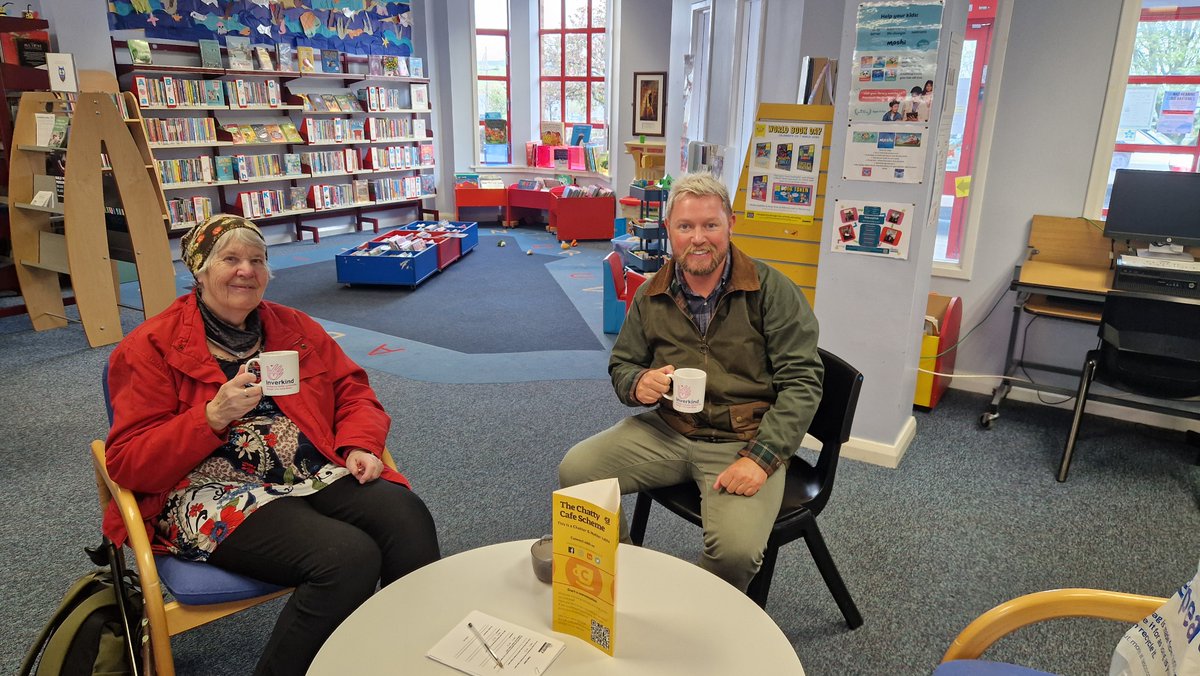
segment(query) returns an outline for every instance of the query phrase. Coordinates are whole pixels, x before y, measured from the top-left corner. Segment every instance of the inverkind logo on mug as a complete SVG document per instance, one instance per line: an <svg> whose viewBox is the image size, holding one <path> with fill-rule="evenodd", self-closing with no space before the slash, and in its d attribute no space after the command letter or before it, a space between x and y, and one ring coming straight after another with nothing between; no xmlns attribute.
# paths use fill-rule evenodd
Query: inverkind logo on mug
<svg viewBox="0 0 1200 676"><path fill-rule="evenodd" d="M288 350L284 351L263 352L257 357L247 361L247 368L251 369L252 365L256 366L261 376L259 381L262 386L264 395L275 396L297 394L300 389L300 377L297 351Z"/></svg>

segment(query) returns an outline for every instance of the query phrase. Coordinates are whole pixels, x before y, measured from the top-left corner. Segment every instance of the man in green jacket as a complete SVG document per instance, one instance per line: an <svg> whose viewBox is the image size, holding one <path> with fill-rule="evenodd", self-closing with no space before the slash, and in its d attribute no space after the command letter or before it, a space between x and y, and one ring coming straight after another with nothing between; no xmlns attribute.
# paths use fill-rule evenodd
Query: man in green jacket
<svg viewBox="0 0 1200 676"><path fill-rule="evenodd" d="M618 478L622 494L694 480L702 493L704 522L704 550L700 565L744 591L761 565L763 552L781 502L788 460L801 443L820 400L823 369L817 351L818 321L794 283L780 272L745 255L730 243L735 218L726 188L708 174L686 175L673 185L665 209L673 259L638 291L611 354L609 370L618 399L630 406L655 406L575 445L559 465L560 484L564 487L598 479ZM664 397L672 386L668 375L687 366L707 373L703 407L698 413L680 413ZM622 519L622 539L628 540L628 525Z"/></svg>

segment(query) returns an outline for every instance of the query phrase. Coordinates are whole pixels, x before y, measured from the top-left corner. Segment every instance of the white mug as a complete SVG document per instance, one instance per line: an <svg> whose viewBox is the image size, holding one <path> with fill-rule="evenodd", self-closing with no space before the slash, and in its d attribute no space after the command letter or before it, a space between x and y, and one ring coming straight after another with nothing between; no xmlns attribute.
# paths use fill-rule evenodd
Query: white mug
<svg viewBox="0 0 1200 676"><path fill-rule="evenodd" d="M298 393L300 389L300 375L297 350L262 352L258 357L248 360L246 364L248 370L253 363L259 367L259 382L262 386L263 393L270 396L289 395Z"/></svg>
<svg viewBox="0 0 1200 676"><path fill-rule="evenodd" d="M697 413L703 411L705 394L706 374L703 370L692 368L680 368L667 376L673 381L674 394L669 393L662 395L673 402L673 407L676 411L684 413Z"/></svg>

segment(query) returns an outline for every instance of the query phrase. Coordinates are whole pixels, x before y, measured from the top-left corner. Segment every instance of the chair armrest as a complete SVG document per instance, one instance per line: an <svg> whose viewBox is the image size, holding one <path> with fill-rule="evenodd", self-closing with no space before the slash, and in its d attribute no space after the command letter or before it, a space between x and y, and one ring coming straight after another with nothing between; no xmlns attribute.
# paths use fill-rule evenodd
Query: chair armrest
<svg viewBox="0 0 1200 676"><path fill-rule="evenodd" d="M385 447L382 452L381 459L385 466L386 466L394 471L398 471L397 467L388 449Z"/></svg>
<svg viewBox="0 0 1200 676"><path fill-rule="evenodd" d="M956 637L943 658L943 662L959 659L976 659L998 640L1020 628L1051 619L1070 617L1087 617L1136 623L1149 615L1168 600L1163 598L1092 589L1071 588L1037 592L1018 597L995 607L976 618Z"/></svg>
<svg viewBox="0 0 1200 676"><path fill-rule="evenodd" d="M128 533L128 540L126 544L134 553L141 584L144 594L160 593L161 586L150 543L145 530L145 525L134 494L113 481L107 471L105 459L105 448L102 441L94 440L91 445L92 458L97 480L97 486L102 491L101 504L107 508L108 501L115 501L122 520Z"/></svg>

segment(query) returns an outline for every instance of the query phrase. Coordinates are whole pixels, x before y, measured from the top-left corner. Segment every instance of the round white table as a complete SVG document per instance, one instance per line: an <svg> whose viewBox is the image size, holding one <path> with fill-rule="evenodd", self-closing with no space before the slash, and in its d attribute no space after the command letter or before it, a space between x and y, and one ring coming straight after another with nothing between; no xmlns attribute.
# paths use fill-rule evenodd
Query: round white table
<svg viewBox="0 0 1200 676"><path fill-rule="evenodd" d="M804 676L802 666L791 643L766 613L731 585L693 564L649 549L623 544L619 546L615 654L612 658L577 638L551 630L551 585L536 580L531 565L530 550L533 540L497 544L461 553L420 569L381 590L359 608L327 640L310 667L309 676L424 674L452 674L461 673L425 657L425 653L473 609L564 641L566 648L549 669L551 676L606 674L634 675L761 674Z"/></svg>

